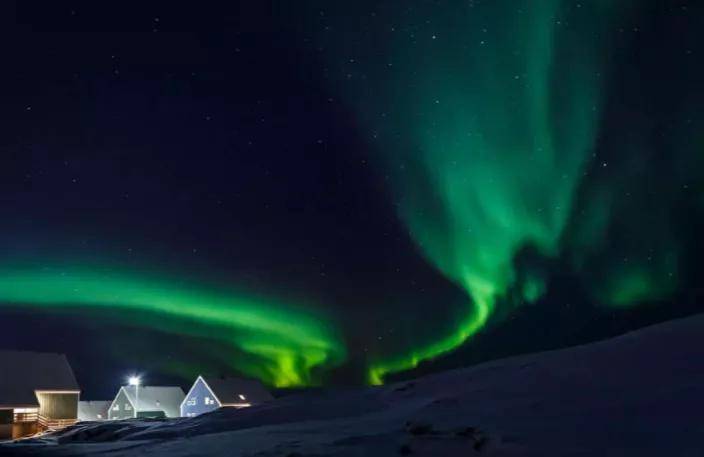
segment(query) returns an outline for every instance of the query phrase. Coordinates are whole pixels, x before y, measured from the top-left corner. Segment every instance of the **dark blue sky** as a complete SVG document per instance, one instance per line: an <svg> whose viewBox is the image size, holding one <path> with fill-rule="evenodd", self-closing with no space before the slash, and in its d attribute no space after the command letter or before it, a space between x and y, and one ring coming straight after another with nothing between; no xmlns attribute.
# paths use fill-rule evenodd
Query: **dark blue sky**
<svg viewBox="0 0 704 457"><path fill-rule="evenodd" d="M368 128L330 81L349 55L329 56L331 44L319 42L317 14L324 8L338 42L356 41L355 33L367 33L364 19L377 10L391 28L390 12L404 10L403 2L362 2L354 7L327 7L309 1L297 7L280 2L242 1L219 5L167 3L16 2L4 32L0 147L0 254L7 262L109 264L132 270L153 269L199 280L243 283L253 290L319 302L340 319L349 359L331 374L329 383L362 383L367 354L399 351L451 327L466 296L424 259L397 213L397 200ZM674 208L682 252L678 290L666 298L621 312L596 306L582 277L569 270L568 258L544 259L526 249L521 258L550 272L546 295L535 304L503 313L501 321L451 355L420 367L422 372L515 353L588 341L701 309L701 209L695 197L653 199L654 204ZM672 100L702 99L702 58L703 10L693 2L680 1L667 6L645 1L633 15L640 28L634 40L617 44L616 66L602 120L602 142L645 125L657 132L649 140L667 145L681 131ZM197 359L199 342L142 328L135 330L94 313L64 315L13 307L0 309L0 347L66 352L89 398L109 395L118 379L133 369L149 370L132 355L145 346L163 351L165 357ZM644 160L656 194L659 166L671 166L666 146ZM689 118L698 124L704 117L697 107ZM167 373L151 373L153 380L173 380ZM610 240L615 246L624 235L616 230ZM640 208L631 217L641 219L648 224ZM616 161L619 151L605 149ZM445 8L441 2L417 2ZM701 180L690 184L700 193Z"/></svg>

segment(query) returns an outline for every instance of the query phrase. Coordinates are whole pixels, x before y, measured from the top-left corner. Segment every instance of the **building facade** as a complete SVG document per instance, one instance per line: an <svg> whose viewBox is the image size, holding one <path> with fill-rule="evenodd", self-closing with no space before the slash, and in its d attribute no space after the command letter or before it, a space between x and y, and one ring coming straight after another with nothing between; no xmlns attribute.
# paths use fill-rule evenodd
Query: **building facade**
<svg viewBox="0 0 704 457"><path fill-rule="evenodd" d="M78 422L95 421L103 421L108 419L108 414L111 403L111 401L79 401L78 406Z"/></svg>
<svg viewBox="0 0 704 457"><path fill-rule="evenodd" d="M65 356L60 354L14 351L0 351L0 366L7 367L0 377L0 439L14 439L34 434L40 431L57 429L74 424L77 420L78 405L80 390L72 370Z"/></svg>
<svg viewBox="0 0 704 457"><path fill-rule="evenodd" d="M208 377L198 376L182 403L181 408L181 417L194 417L222 407L244 408L272 400L274 398L261 382L255 379L240 378Z"/></svg>
<svg viewBox="0 0 704 457"><path fill-rule="evenodd" d="M119 390L115 398L110 405L108 413L108 419L112 420L116 420L136 418L167 418L180 417L180 405L184 398L183 390L179 387L171 386L122 386Z"/></svg>

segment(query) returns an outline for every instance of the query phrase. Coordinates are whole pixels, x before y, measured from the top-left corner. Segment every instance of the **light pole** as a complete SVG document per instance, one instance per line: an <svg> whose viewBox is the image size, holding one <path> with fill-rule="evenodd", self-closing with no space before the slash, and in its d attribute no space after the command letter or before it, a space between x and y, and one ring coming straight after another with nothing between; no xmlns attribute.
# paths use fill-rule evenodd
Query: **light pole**
<svg viewBox="0 0 704 457"><path fill-rule="evenodd" d="M136 418L138 417L139 399L139 386L141 382L141 379L137 376L131 376L128 381L129 385L135 386L135 392L136 402L134 410L134 417Z"/></svg>

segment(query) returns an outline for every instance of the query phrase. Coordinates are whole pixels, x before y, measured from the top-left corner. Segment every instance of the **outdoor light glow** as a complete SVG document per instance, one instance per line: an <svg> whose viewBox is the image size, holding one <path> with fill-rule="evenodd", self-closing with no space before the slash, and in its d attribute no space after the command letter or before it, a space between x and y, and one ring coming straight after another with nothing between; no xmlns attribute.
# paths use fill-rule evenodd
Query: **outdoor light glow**
<svg viewBox="0 0 704 457"><path fill-rule="evenodd" d="M139 377L135 376L131 376L128 380L128 384L134 386L138 386L141 384L141 380Z"/></svg>

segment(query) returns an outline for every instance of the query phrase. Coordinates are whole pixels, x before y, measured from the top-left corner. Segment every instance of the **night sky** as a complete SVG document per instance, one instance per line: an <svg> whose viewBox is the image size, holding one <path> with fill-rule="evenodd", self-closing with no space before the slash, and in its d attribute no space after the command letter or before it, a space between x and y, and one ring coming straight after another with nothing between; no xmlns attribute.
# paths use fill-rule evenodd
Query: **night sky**
<svg viewBox="0 0 704 457"><path fill-rule="evenodd" d="M3 30L0 119L0 347L67 353L87 399L110 398L128 374L140 373L148 384L173 382L188 386L198 373L253 375L276 387L380 383L508 355L582 343L702 310L704 242L704 3L692 1L527 0L268 2L251 0L216 6L174 2L18 2L7 15L14 22Z"/></svg>

